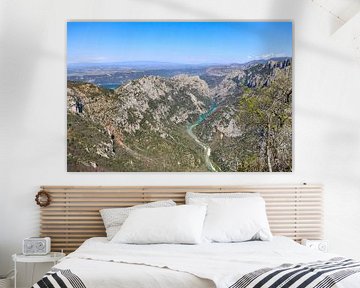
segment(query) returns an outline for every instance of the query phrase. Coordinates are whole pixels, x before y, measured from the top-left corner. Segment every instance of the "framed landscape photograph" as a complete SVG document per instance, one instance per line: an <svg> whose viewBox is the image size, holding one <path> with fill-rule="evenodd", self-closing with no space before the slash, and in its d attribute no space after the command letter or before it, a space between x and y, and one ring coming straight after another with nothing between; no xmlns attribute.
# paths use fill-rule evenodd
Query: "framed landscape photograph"
<svg viewBox="0 0 360 288"><path fill-rule="evenodd" d="M292 21L261 22L88 22L72 21L67 23L67 171L75 172L292 172Z"/></svg>

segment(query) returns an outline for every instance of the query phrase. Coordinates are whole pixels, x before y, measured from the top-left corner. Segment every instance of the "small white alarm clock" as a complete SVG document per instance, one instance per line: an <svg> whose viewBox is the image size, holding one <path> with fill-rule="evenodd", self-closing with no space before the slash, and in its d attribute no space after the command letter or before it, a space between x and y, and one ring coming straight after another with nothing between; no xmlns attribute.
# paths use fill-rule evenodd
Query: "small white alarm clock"
<svg viewBox="0 0 360 288"><path fill-rule="evenodd" d="M22 251L24 255L45 255L49 253L51 248L51 238L49 237L39 238L41 237L31 237L23 240L23 251Z"/></svg>

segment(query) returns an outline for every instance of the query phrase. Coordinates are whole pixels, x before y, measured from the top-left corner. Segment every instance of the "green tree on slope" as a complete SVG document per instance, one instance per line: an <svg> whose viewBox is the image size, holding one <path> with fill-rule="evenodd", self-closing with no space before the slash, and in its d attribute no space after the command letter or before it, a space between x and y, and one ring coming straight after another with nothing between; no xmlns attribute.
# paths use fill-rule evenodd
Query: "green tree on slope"
<svg viewBox="0 0 360 288"><path fill-rule="evenodd" d="M249 147L245 148L253 152L239 165L239 171L251 170L254 171L291 171L292 163L292 114L291 116L292 97L291 73L287 71L281 71L268 86L252 89L247 88L240 99L238 120L243 128L244 136L248 138Z"/></svg>

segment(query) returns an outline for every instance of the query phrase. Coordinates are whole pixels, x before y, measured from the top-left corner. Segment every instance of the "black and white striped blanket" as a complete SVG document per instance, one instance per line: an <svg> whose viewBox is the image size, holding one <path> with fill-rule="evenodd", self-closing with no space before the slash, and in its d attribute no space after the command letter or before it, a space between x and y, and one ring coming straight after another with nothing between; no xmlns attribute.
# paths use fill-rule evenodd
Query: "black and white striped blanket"
<svg viewBox="0 0 360 288"><path fill-rule="evenodd" d="M228 288L327 288L336 287L336 284L347 277L360 272L360 262L351 259L339 258L334 258L327 261L320 261L302 264L284 264L275 268L264 268L250 273L243 276ZM82 280L68 269L64 270L54 268L45 275L42 279L32 286L32 288L86 288Z"/></svg>
<svg viewBox="0 0 360 288"><path fill-rule="evenodd" d="M74 274L68 269L64 270L58 269L53 268L52 270L47 273L44 277L31 287L34 288L86 288L86 287L82 281L78 276Z"/></svg>
<svg viewBox="0 0 360 288"><path fill-rule="evenodd" d="M243 276L228 288L326 288L337 287L334 285L349 276L360 272L360 262L351 259L339 258L334 258L327 261L319 261L311 263L299 264L285 264L275 268L268 268L257 270Z"/></svg>

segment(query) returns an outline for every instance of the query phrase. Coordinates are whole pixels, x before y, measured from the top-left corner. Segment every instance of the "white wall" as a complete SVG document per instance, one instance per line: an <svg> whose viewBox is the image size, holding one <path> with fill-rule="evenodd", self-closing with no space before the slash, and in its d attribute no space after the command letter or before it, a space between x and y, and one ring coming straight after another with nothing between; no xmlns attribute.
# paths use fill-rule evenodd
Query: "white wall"
<svg viewBox="0 0 360 288"><path fill-rule="evenodd" d="M212 184L216 185L265 183L323 183L325 187L325 232L331 251L359 258L360 226L360 90L359 85L360 75L359 54L354 56L351 42L337 41L337 37L331 35L341 22L309 0L288 1L232 0L213 1L209 0L186 1L182 0L83 0L79 1L69 0L0 0L0 123L1 131L0 196L0 274L7 271L11 266L10 254L19 251L23 237L38 235L39 208L34 204L34 196L41 184L124 185L151 185ZM65 59L66 43L66 23L68 19L275 19L293 19L295 26L295 51L294 158L294 172L273 174L263 173L223 173L219 174L201 173L89 173L66 173L66 63Z"/></svg>

